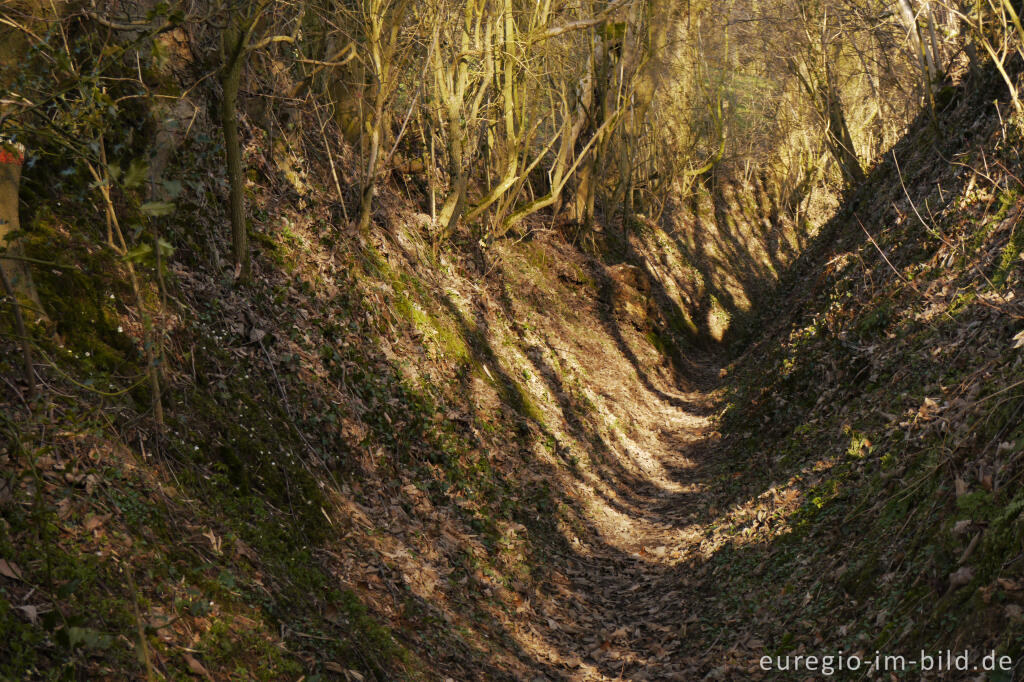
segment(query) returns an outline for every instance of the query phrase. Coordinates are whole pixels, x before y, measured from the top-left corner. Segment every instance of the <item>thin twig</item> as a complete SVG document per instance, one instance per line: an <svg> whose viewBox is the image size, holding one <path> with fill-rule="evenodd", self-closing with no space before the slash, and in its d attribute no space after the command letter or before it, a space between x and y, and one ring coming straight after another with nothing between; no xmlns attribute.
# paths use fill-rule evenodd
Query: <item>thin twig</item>
<svg viewBox="0 0 1024 682"><path fill-rule="evenodd" d="M901 170L899 166L895 151L893 151L893 158L900 182L901 186L908 201L915 214L926 230L935 234L945 244L952 249L954 246L945 236L934 227L928 225L919 212L914 202L911 198L904 182Z"/></svg>

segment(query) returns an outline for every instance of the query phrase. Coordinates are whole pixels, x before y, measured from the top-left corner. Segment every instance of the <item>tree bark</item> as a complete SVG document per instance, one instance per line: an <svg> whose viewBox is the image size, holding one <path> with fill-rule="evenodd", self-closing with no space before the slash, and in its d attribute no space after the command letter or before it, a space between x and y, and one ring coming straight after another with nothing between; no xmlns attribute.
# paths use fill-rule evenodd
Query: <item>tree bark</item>
<svg viewBox="0 0 1024 682"><path fill-rule="evenodd" d="M21 147L0 142L0 267L6 280L22 303L34 308L37 315L43 317L43 309L33 282L21 242L17 235L20 230L19 209L19 191L24 152Z"/></svg>
<svg viewBox="0 0 1024 682"><path fill-rule="evenodd" d="M239 281L246 282L252 273L245 216L244 183L237 117L237 100L246 49L246 37L248 32L237 20L232 18L223 34L224 62L220 78L223 91L221 106L221 123L224 135L227 172L229 187L229 213L231 229L233 262Z"/></svg>
<svg viewBox="0 0 1024 682"><path fill-rule="evenodd" d="M865 180L865 175L859 159L856 153L845 115L845 110L837 92L830 84L821 88L820 96L828 124L827 137L834 157L839 164L847 184L853 186L860 184Z"/></svg>

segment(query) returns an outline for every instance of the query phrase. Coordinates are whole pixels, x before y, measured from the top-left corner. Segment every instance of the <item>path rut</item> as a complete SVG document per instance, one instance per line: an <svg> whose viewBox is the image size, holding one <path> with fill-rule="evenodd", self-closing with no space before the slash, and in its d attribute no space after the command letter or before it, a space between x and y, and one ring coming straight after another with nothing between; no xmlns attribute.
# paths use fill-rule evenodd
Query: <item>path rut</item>
<svg viewBox="0 0 1024 682"><path fill-rule="evenodd" d="M548 666L537 682L555 675L572 680L693 680L702 655L702 639L690 633L707 586L698 585L691 573L712 519L707 512L714 494L708 490L712 472L707 459L717 437L711 415L721 398L715 366L698 366L693 387L683 391L666 385L668 373L646 373L639 365L634 373L596 354L590 363L589 381L598 386L612 411L633 421L628 437L605 448L604 458L576 492L586 529L569 537L571 551L550 555L544 582L534 591L533 617L517 629L521 645Z"/></svg>

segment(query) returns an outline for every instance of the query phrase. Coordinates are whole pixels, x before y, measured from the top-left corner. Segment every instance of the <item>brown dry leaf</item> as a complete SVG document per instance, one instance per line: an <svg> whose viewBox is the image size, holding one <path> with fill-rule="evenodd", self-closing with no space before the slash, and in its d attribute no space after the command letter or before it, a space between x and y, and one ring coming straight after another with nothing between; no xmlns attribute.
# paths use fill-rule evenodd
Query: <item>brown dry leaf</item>
<svg viewBox="0 0 1024 682"><path fill-rule="evenodd" d="M356 682L360 682L365 679L362 674L339 665L333 662L333 660L330 660L324 665L324 669L340 675L344 675L346 680L355 680Z"/></svg>
<svg viewBox="0 0 1024 682"><path fill-rule="evenodd" d="M993 476L991 471L984 471L979 478L984 488L990 492L993 490Z"/></svg>
<svg viewBox="0 0 1024 682"><path fill-rule="evenodd" d="M21 568L17 564L8 561L4 559L0 559L0 574L8 578L16 580L23 580Z"/></svg>
<svg viewBox="0 0 1024 682"><path fill-rule="evenodd" d="M99 528L111 518L112 514L107 514L103 515L89 515L86 519L83 524L84 529L88 532L91 532Z"/></svg>
<svg viewBox="0 0 1024 682"><path fill-rule="evenodd" d="M1005 578L999 578L997 581L998 585L1003 589L1010 592L1024 590L1024 586L1019 581Z"/></svg>
<svg viewBox="0 0 1024 682"><path fill-rule="evenodd" d="M967 566L965 566L950 574L949 578L950 584L949 586L951 590L961 587L970 583L974 576L974 568Z"/></svg>
<svg viewBox="0 0 1024 682"><path fill-rule="evenodd" d="M964 520L958 521L953 525L952 531L954 535L963 535L967 533L970 529L974 521L967 519Z"/></svg>
<svg viewBox="0 0 1024 682"><path fill-rule="evenodd" d="M1011 620L1015 621L1024 619L1024 609L1020 606L1016 604L1010 604L1005 607L1006 616Z"/></svg>
<svg viewBox="0 0 1024 682"><path fill-rule="evenodd" d="M937 402L934 399L926 397L922 405L918 411L918 416L923 420L928 420L932 418L937 410L938 406Z"/></svg>
<svg viewBox="0 0 1024 682"><path fill-rule="evenodd" d="M190 672L196 675L205 677L208 679L212 679L211 675L205 667L196 659L187 652L183 652L183 657L189 668Z"/></svg>
<svg viewBox="0 0 1024 682"><path fill-rule="evenodd" d="M955 489L957 499L967 493L968 487L966 483L962 478L958 476L954 481Z"/></svg>
<svg viewBox="0 0 1024 682"><path fill-rule="evenodd" d="M32 605L25 605L16 607L27 619L33 625L37 624L38 620L39 611L37 607Z"/></svg>
<svg viewBox="0 0 1024 682"><path fill-rule="evenodd" d="M211 547L215 554L222 555L222 540L213 533L212 529L208 529L205 533L201 534L210 541Z"/></svg>
<svg viewBox="0 0 1024 682"><path fill-rule="evenodd" d="M57 504L57 515L60 520L65 520L70 516L72 509L71 501L70 498L62 498Z"/></svg>
<svg viewBox="0 0 1024 682"><path fill-rule="evenodd" d="M235 539L233 547L235 558L246 558L254 562L256 561L257 557L254 551L245 543L239 539Z"/></svg>
<svg viewBox="0 0 1024 682"><path fill-rule="evenodd" d="M983 603L987 604L991 603L992 598L995 591L995 585L987 585L982 587L978 591L978 593L981 597Z"/></svg>
<svg viewBox="0 0 1024 682"><path fill-rule="evenodd" d="M234 615L234 621L235 625L246 630L251 630L256 628L259 624L257 621L242 615Z"/></svg>

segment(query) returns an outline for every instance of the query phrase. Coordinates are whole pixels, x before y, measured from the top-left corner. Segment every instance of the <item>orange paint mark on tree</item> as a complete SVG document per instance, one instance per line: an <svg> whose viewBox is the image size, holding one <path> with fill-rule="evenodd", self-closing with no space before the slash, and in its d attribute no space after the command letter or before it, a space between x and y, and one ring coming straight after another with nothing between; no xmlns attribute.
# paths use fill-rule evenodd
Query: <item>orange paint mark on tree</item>
<svg viewBox="0 0 1024 682"><path fill-rule="evenodd" d="M16 149L12 151L11 149L1 146L0 147L0 164L11 164L22 165L24 162L24 153Z"/></svg>

